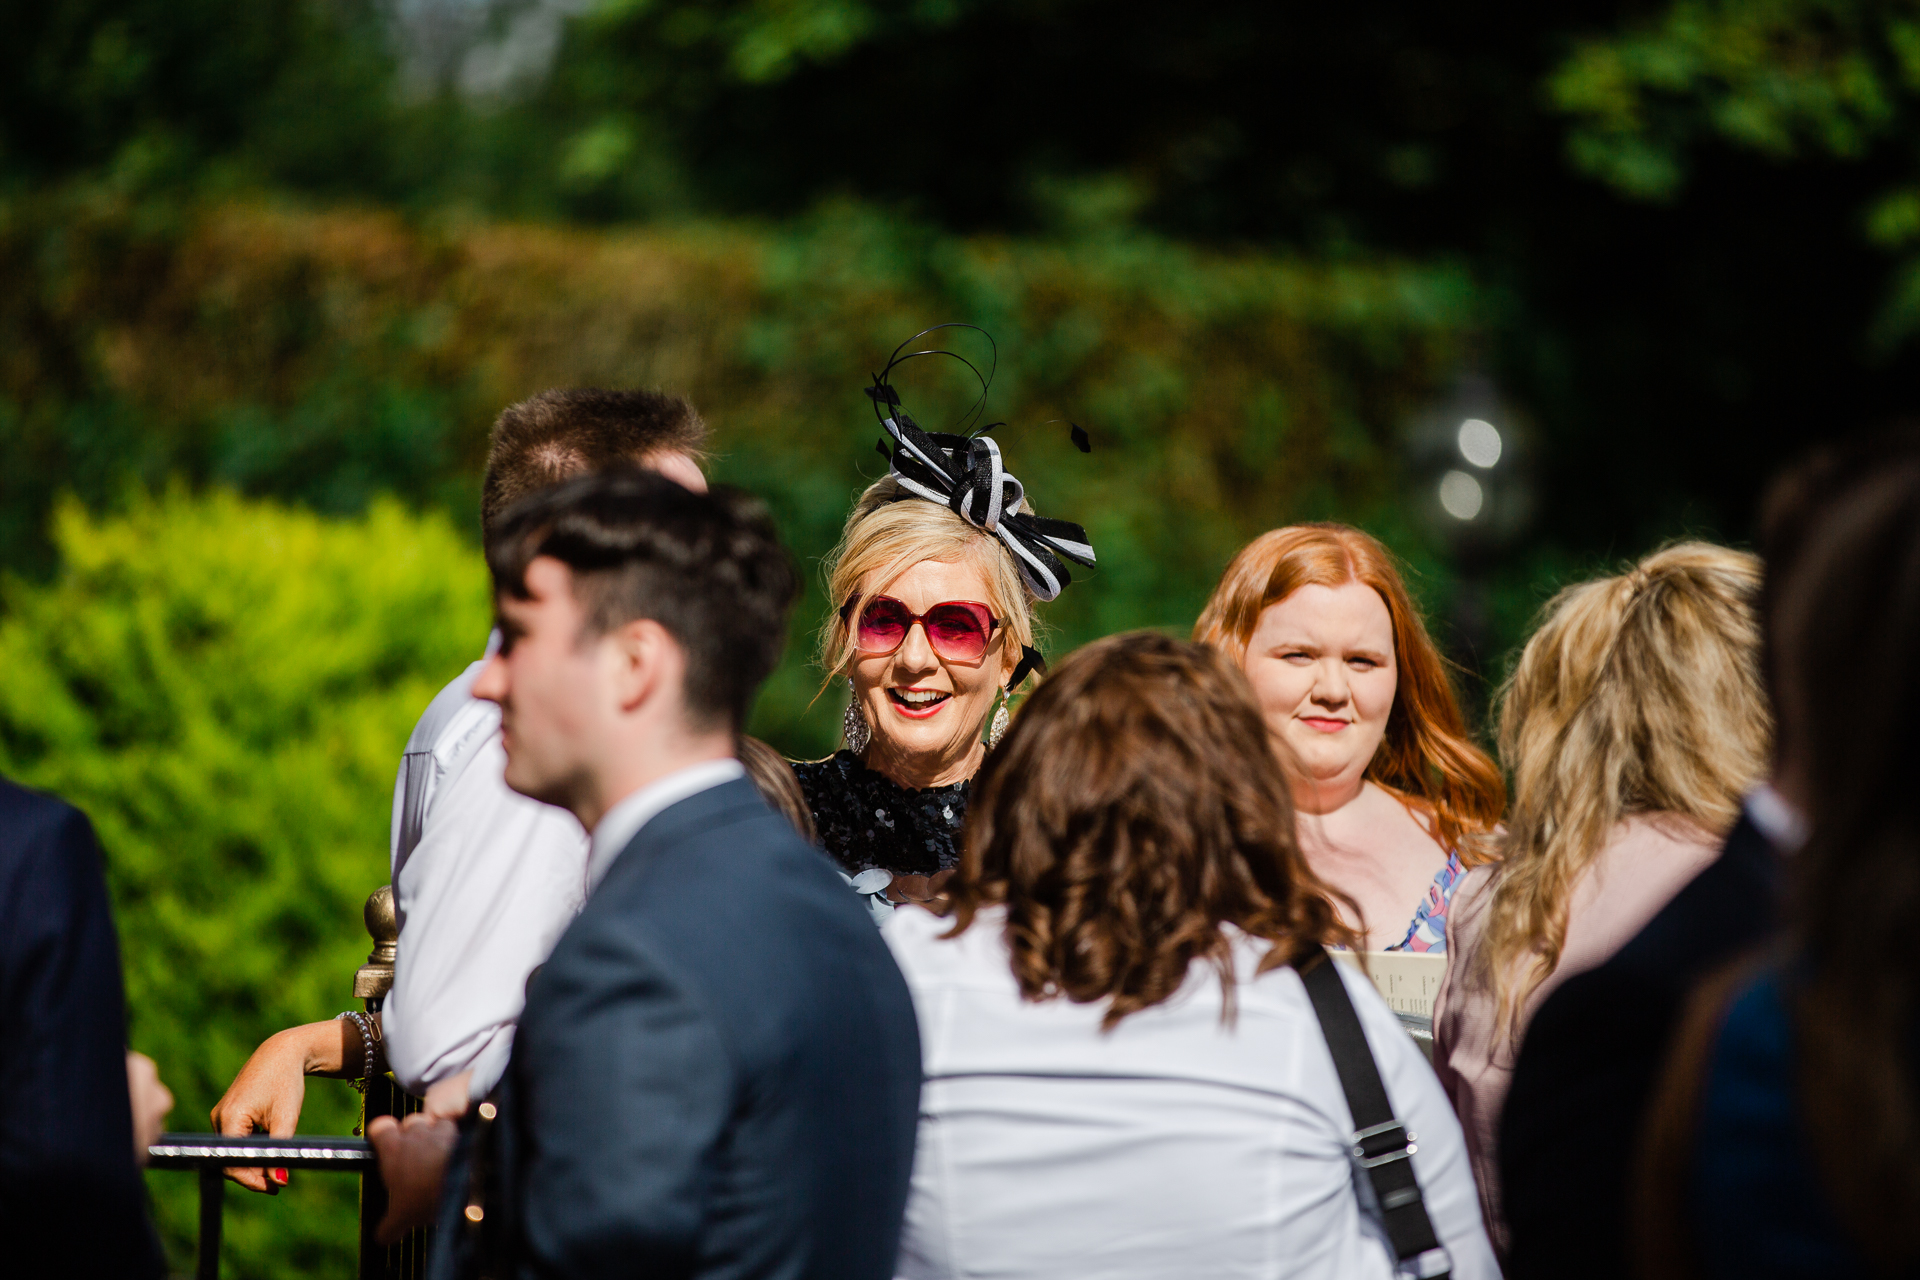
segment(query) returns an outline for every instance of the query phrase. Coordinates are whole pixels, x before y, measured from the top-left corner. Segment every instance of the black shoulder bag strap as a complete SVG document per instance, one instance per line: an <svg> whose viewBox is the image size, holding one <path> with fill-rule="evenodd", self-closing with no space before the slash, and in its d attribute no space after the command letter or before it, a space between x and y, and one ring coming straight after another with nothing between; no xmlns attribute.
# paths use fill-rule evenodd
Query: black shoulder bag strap
<svg viewBox="0 0 1920 1280"><path fill-rule="evenodd" d="M1351 1156L1366 1172L1379 1205L1388 1237L1401 1266L1428 1280L1449 1276L1450 1261L1438 1242L1424 1204L1411 1157L1417 1149L1416 1136L1396 1118L1354 1006L1332 959L1316 944L1295 962L1327 1043L1355 1125L1350 1141ZM1427 1271L1415 1260L1438 1250L1438 1257L1421 1261L1439 1268Z"/></svg>

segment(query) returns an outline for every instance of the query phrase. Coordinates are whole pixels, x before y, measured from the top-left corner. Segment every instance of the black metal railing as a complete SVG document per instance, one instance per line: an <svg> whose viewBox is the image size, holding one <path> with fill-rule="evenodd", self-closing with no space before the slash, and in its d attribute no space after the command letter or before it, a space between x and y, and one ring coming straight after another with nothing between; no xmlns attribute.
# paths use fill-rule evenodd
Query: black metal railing
<svg viewBox="0 0 1920 1280"><path fill-rule="evenodd" d="M197 1170L199 1178L199 1228L196 1252L195 1280L218 1280L226 1168L264 1166L357 1173L363 1176L363 1196L366 1181L378 1182L378 1173L371 1148L364 1139L351 1137L231 1137L214 1134L167 1133L149 1147L149 1169Z"/></svg>
<svg viewBox="0 0 1920 1280"><path fill-rule="evenodd" d="M275 1167L329 1170L360 1174L358 1280L417 1280L424 1275L432 1228L410 1231L397 1244L381 1245L375 1235L387 1209L387 1193L369 1144L361 1137L231 1137L214 1134L165 1134L149 1148L149 1169L197 1170L199 1177L199 1232L196 1250L196 1280L217 1280L227 1167ZM366 900L363 919L375 946L354 977L353 993L369 1014L378 1015L392 984L398 932L391 886L383 886ZM377 1116L403 1117L421 1109L422 1100L408 1093L384 1071L365 1083L357 1135L364 1134L367 1123Z"/></svg>
<svg viewBox="0 0 1920 1280"><path fill-rule="evenodd" d="M424 1275L432 1228L414 1230L393 1245L381 1245L376 1237L377 1228L387 1212L387 1195L376 1166L363 1178L360 1202L359 1241L359 1280L420 1280ZM374 945L366 961L355 973L353 992L369 1015L379 1015L392 985L398 950L398 925L393 891L391 885L378 888L366 901L363 914L365 926ZM364 1134L367 1123L379 1116L401 1117L421 1110L423 1100L406 1092L389 1074L383 1071L365 1083L359 1132Z"/></svg>
<svg viewBox="0 0 1920 1280"><path fill-rule="evenodd" d="M381 1245L375 1233L387 1210L387 1194L376 1165L362 1179L359 1231L359 1280L418 1280L426 1275L426 1256L434 1230L430 1227L411 1231L393 1245ZM370 1082L364 1098L362 1127L375 1116L390 1115L397 1119L420 1110L424 1102L401 1088L388 1074Z"/></svg>

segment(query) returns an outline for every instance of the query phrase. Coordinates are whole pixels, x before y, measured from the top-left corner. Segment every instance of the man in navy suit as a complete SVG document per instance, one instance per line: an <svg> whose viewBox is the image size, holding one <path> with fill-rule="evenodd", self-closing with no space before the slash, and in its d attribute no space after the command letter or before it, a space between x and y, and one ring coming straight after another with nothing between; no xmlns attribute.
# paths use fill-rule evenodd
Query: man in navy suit
<svg viewBox="0 0 1920 1280"><path fill-rule="evenodd" d="M136 1165L121 965L99 850L86 815L59 800L0 780L0 1224L7 1252L17 1260L31 1250L47 1258L46 1274L125 1277L159 1276L163 1268Z"/></svg>
<svg viewBox="0 0 1920 1280"><path fill-rule="evenodd" d="M695 494L653 474L629 470L587 477L527 500L506 514L489 550L504 644L477 681L474 694L500 703L510 787L572 811L592 834L587 905L531 980L508 1071L495 1097L466 1123L445 1186L433 1275L751 1277L886 1280L892 1272L911 1170L921 1072L916 1024L907 987L862 907L821 855L764 804L733 754L749 701L779 658L797 577L762 507L733 493ZM433 1121L374 1133L399 1199L416 1153L430 1152Z"/></svg>

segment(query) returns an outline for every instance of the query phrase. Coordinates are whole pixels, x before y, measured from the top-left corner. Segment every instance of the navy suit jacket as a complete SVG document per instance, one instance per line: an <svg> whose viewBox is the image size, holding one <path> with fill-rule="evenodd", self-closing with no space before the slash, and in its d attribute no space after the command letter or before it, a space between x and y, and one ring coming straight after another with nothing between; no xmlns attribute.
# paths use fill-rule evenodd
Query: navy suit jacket
<svg viewBox="0 0 1920 1280"><path fill-rule="evenodd" d="M1525 1035L1501 1120L1500 1155L1503 1200L1511 1235L1505 1274L1512 1280L1540 1277L1617 1277L1628 1273L1629 1191L1644 1114L1689 994L1701 977L1766 942L1778 925L1783 867L1780 855L1743 813L1718 858L1690 882L1652 921L1608 962L1565 983L1544 1002Z"/></svg>
<svg viewBox="0 0 1920 1280"><path fill-rule="evenodd" d="M857 896L744 779L681 800L648 822L622 852L532 981L492 1124L469 1123L449 1175L433 1275L474 1274L482 1256L500 1276L767 1278L790 1280L887 1280L892 1277L914 1152L921 1070L917 1023L907 986ZM477 1176L483 1191L483 1228L461 1221Z"/></svg>
<svg viewBox="0 0 1920 1280"><path fill-rule="evenodd" d="M134 1160L122 975L100 853L88 818L69 804L0 779L0 1234L9 1253L34 1247L49 1251L48 1273L126 1277L158 1276L163 1265L145 1211L144 1189Z"/></svg>

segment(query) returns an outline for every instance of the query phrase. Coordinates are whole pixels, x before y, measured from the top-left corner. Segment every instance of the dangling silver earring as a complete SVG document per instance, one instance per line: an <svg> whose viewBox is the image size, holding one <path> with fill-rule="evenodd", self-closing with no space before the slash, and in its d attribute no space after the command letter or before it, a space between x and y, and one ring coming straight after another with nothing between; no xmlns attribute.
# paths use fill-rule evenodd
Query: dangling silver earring
<svg viewBox="0 0 1920 1280"><path fill-rule="evenodd" d="M853 679L849 676L850 699L843 718L843 734L847 749L857 756L863 754L870 742L871 732L859 702Z"/></svg>
<svg viewBox="0 0 1920 1280"><path fill-rule="evenodd" d="M1010 700L1010 691L1003 688L999 697L998 704L994 713L989 731L987 744L989 748L997 747L1007 730L1010 719L1008 707Z"/></svg>

